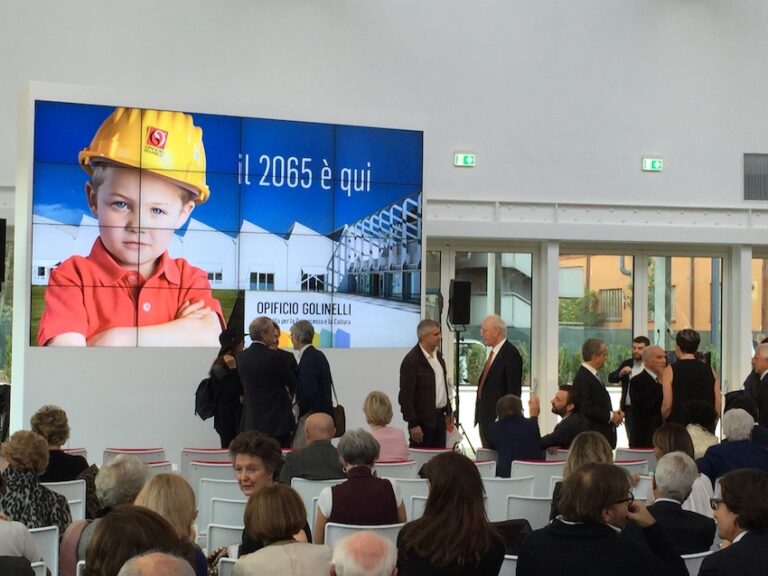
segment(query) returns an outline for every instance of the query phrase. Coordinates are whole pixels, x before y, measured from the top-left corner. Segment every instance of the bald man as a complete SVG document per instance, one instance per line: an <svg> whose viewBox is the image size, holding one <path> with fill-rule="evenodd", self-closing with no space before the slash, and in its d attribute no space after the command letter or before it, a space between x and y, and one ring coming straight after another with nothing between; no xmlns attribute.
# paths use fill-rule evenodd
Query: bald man
<svg viewBox="0 0 768 576"><path fill-rule="evenodd" d="M340 462L338 451L330 442L335 433L334 423L331 416L323 412L315 412L307 417L304 430L307 446L286 455L280 476L280 482L290 485L292 478L297 477L314 480L342 479L346 477Z"/></svg>
<svg viewBox="0 0 768 576"><path fill-rule="evenodd" d="M659 346L653 345L642 349L641 356L644 369L629 381L628 392L634 416L633 428L629 429L628 441L631 448L648 448L653 446L652 438L655 431L662 424L661 409L663 398L663 392L660 377L666 366L666 352Z"/></svg>
<svg viewBox="0 0 768 576"><path fill-rule="evenodd" d="M395 568L397 555L394 545L388 540L372 532L361 531L341 540L335 545L330 566L330 576L392 576L397 573Z"/></svg>
<svg viewBox="0 0 768 576"><path fill-rule="evenodd" d="M186 560L165 553L151 552L133 558L126 562L120 570L117 576L195 576L195 573L191 565Z"/></svg>

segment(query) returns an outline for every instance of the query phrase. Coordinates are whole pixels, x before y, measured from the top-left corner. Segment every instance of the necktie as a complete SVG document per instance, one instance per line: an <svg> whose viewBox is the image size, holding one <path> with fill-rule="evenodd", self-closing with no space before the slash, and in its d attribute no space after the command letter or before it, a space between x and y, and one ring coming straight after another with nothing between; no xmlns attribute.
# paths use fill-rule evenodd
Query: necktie
<svg viewBox="0 0 768 576"><path fill-rule="evenodd" d="M493 360L494 353L492 349L484 367L478 386L478 397L481 397L484 384L489 370Z"/></svg>

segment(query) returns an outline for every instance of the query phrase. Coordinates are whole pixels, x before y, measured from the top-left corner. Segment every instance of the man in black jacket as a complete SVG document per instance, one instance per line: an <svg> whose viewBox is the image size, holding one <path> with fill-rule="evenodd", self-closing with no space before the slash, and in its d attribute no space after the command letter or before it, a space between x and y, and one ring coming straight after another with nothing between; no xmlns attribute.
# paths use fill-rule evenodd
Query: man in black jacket
<svg viewBox="0 0 768 576"><path fill-rule="evenodd" d="M650 340L644 336L637 336L632 341L632 347L631 358L624 360L615 371L609 373L608 380L611 384L621 382L620 410L624 412L625 418L624 422L627 431L627 435L631 436L633 425L633 416L632 403L629 394L629 383L631 379L642 372L644 365L642 359L642 353L645 348L650 345Z"/></svg>
<svg viewBox="0 0 768 576"><path fill-rule="evenodd" d="M542 436L540 444L541 449L557 448L568 449L576 435L589 429L588 423L580 412L581 400L579 392L572 385L561 385L551 401L551 412L563 418L555 427L552 433ZM529 412L531 419L537 419L540 413L540 404L538 396L532 395L529 401Z"/></svg>

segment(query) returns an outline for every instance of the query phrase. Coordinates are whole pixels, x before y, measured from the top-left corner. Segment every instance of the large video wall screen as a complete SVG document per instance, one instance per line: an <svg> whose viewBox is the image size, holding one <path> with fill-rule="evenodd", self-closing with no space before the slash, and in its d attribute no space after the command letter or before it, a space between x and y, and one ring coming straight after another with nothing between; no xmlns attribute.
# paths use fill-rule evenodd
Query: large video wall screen
<svg viewBox="0 0 768 576"><path fill-rule="evenodd" d="M317 345L324 347L404 347L412 344L420 315L422 232L422 132L415 131L41 101L35 103L31 286L31 344L41 346L215 346L239 293L245 297L244 325L257 316L270 316L284 329L281 345L289 344L286 331L295 320L308 319L315 326Z"/></svg>

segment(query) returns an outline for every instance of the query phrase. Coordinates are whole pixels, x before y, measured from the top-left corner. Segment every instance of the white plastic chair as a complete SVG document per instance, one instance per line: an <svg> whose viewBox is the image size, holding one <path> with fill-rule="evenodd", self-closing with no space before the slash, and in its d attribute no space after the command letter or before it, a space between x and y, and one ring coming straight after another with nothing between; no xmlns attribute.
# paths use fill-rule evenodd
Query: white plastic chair
<svg viewBox="0 0 768 576"><path fill-rule="evenodd" d="M548 451L545 452L545 460L548 461L555 462L566 461L569 454L569 450L565 449L557 449L553 454Z"/></svg>
<svg viewBox="0 0 768 576"><path fill-rule="evenodd" d="M542 497L516 496L512 495L507 497L506 514L506 519L519 519L524 518L529 522L533 530L543 528L549 524L549 517L552 499L549 497Z"/></svg>
<svg viewBox="0 0 768 576"><path fill-rule="evenodd" d="M219 576L233 576L234 571L234 567L236 563L237 559L227 558L221 558L218 565L219 569L218 572Z"/></svg>
<svg viewBox="0 0 768 576"><path fill-rule="evenodd" d="M564 461L552 461L552 462L533 460L517 460L512 462L510 476L514 478L520 477L533 476L534 480L533 496L546 497L550 495L550 484L552 476L561 476L565 463Z"/></svg>
<svg viewBox="0 0 768 576"><path fill-rule="evenodd" d="M406 506L406 516L409 521L412 521L419 518L423 515L426 505L427 500L428 496L412 496L410 504L410 511Z"/></svg>
<svg viewBox="0 0 768 576"><path fill-rule="evenodd" d="M82 560L78 562L76 566L76 576L83 576L84 569L85 565L85 562L86 561Z"/></svg>
<svg viewBox="0 0 768 576"><path fill-rule="evenodd" d="M42 562L32 562L31 566L35 575L36 576L46 576L46 565Z"/></svg>
<svg viewBox="0 0 768 576"><path fill-rule="evenodd" d="M493 460L484 460L486 461L475 460L474 462L479 472L481 477L486 478L494 478L496 470L497 463Z"/></svg>
<svg viewBox="0 0 768 576"><path fill-rule="evenodd" d="M244 514L247 500L233 500L229 499L213 498L211 502L210 524L227 525L234 526L244 524Z"/></svg>
<svg viewBox="0 0 768 576"><path fill-rule="evenodd" d="M634 460L646 460L648 463L648 471L655 471L656 463L656 456L653 448L617 448L615 458L616 461Z"/></svg>
<svg viewBox="0 0 768 576"><path fill-rule="evenodd" d="M244 497L236 481L232 480L220 480L203 478L199 482L198 488L200 495L198 499L198 517L197 522L199 534L204 535L207 528L207 524L210 523L211 503L213 498L219 498L233 500L239 500Z"/></svg>
<svg viewBox="0 0 768 576"><path fill-rule="evenodd" d="M366 531L373 532L389 540L396 546L398 532L405 525L401 523L386 525L350 525L328 522L325 527L325 544L332 548L334 547L335 543L345 537L361 531Z"/></svg>
<svg viewBox="0 0 768 576"><path fill-rule="evenodd" d="M322 490L328 486L333 486L342 483L346 479L320 480L307 480L302 478L294 477L291 482L291 486L299 495L305 507L308 522L312 521L314 515L313 502L313 498L317 498ZM309 525L314 527L314 524Z"/></svg>
<svg viewBox="0 0 768 576"><path fill-rule="evenodd" d="M118 455L123 454L135 456L146 463L166 460L165 453L163 448L105 448L103 454L103 464L105 464Z"/></svg>
<svg viewBox="0 0 768 576"><path fill-rule="evenodd" d="M516 576L517 556L511 555L505 555L499 574L499 576Z"/></svg>
<svg viewBox="0 0 768 576"><path fill-rule="evenodd" d="M375 462L374 469L376 470L377 476L398 479L402 478L407 479L414 479L418 478L418 468L416 462L412 460L407 460L400 462Z"/></svg>
<svg viewBox="0 0 768 576"><path fill-rule="evenodd" d="M636 501L637 500L644 502L647 500L648 496L651 492L652 482L652 476L648 475L641 475L639 478L638 484L632 488L632 492Z"/></svg>
<svg viewBox="0 0 768 576"><path fill-rule="evenodd" d="M452 450L448 448L444 449L418 448L412 448L408 447L408 458L415 461L417 464L417 470L421 469L421 467L433 457L439 454L450 451Z"/></svg>
<svg viewBox="0 0 768 576"><path fill-rule="evenodd" d="M162 473L171 473L173 470L171 462L167 461L160 461L156 462L151 462L147 464L149 472L152 477Z"/></svg>
<svg viewBox="0 0 768 576"><path fill-rule="evenodd" d="M523 478L482 478L487 498L487 503L488 517L491 522L496 522L506 520L506 499L508 495L533 496L533 476Z"/></svg>
<svg viewBox="0 0 768 576"><path fill-rule="evenodd" d="M207 525L207 548L209 553L214 551L223 546L227 546L235 544L239 544L242 540L243 525L233 525L233 526L213 524Z"/></svg>
<svg viewBox="0 0 768 576"><path fill-rule="evenodd" d="M689 574L691 575L695 575L699 573L699 570L704 558L713 553L712 551L708 551L700 553L685 555L681 555L681 557L684 561Z"/></svg>
<svg viewBox="0 0 768 576"><path fill-rule="evenodd" d="M80 500L85 502L86 496L86 485L85 480L71 480L73 481L55 482L48 482L42 483L42 485L59 494L65 496L68 501Z"/></svg>
<svg viewBox="0 0 768 576"><path fill-rule="evenodd" d="M231 458L228 449L212 448L183 448L181 454L180 474L189 481L189 469L191 462L195 461L212 462L231 462Z"/></svg>
<svg viewBox="0 0 768 576"><path fill-rule="evenodd" d="M485 448L478 448L476 452L476 460L481 461L492 460L498 463L498 455L497 451L491 449Z"/></svg>
<svg viewBox="0 0 768 576"><path fill-rule="evenodd" d="M552 476L550 480L550 486L549 495L551 499L553 496L555 486L557 483L562 481L562 476Z"/></svg>
<svg viewBox="0 0 768 576"><path fill-rule="evenodd" d="M44 564L51 572L52 576L58 575L59 545L59 531L58 526L45 526L47 527L33 528L29 531L42 556Z"/></svg>
<svg viewBox="0 0 768 576"><path fill-rule="evenodd" d="M397 479L397 483L399 487L402 499L405 507L408 520L414 520L411 516L412 498L415 496L428 497L429 485L427 479L418 479Z"/></svg>
<svg viewBox="0 0 768 576"><path fill-rule="evenodd" d="M614 464L624 469L631 474L646 475L648 474L648 460L615 460Z"/></svg>
<svg viewBox="0 0 768 576"><path fill-rule="evenodd" d="M85 505L83 500L69 500L68 503L72 520L73 521L81 520L85 519Z"/></svg>
<svg viewBox="0 0 768 576"><path fill-rule="evenodd" d="M200 480L204 478L228 481L235 480L235 476L233 466L231 462L206 462L194 461L190 463L189 470L188 481L195 491L199 489ZM199 493L196 492L195 496L199 498Z"/></svg>

